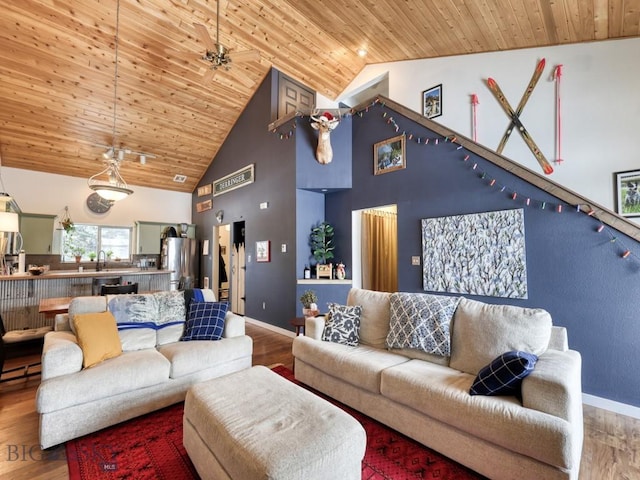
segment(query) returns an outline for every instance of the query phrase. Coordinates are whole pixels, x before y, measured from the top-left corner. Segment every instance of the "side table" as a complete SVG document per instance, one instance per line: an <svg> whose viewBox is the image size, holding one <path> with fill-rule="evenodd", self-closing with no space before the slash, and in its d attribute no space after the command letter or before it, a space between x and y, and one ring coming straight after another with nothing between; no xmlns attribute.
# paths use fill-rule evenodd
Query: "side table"
<svg viewBox="0 0 640 480"><path fill-rule="evenodd" d="M305 321L305 317L296 317L290 321L291 325L295 327L295 335L298 336L302 334L304 335Z"/></svg>

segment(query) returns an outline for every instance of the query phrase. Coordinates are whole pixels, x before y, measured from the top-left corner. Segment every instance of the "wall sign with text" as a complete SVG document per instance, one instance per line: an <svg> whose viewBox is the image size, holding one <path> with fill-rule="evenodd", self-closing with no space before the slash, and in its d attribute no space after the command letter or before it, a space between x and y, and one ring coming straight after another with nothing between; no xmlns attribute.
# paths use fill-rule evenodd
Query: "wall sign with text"
<svg viewBox="0 0 640 480"><path fill-rule="evenodd" d="M216 196L247 185L254 182L254 163L247 166L213 182L213 195Z"/></svg>

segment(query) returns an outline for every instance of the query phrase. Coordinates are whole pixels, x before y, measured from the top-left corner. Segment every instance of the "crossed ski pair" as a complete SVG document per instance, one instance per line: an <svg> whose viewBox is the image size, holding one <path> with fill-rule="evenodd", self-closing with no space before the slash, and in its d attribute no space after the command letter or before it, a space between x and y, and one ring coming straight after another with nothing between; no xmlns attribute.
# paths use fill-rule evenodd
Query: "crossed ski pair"
<svg viewBox="0 0 640 480"><path fill-rule="evenodd" d="M539 79L545 67L545 59L540 60L515 112L512 108L495 80L491 78L487 79L488 86L507 114L512 119L496 151L501 154L506 143L514 128L517 128L523 139L534 155L546 175L553 173L553 168L546 159L529 134L523 125L519 117Z"/></svg>

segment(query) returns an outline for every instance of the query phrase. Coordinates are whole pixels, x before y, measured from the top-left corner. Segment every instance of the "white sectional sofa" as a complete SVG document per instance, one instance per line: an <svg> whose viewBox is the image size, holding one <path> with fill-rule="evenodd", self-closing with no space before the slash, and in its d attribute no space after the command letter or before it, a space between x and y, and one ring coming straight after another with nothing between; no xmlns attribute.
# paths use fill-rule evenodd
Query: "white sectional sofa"
<svg viewBox="0 0 640 480"><path fill-rule="evenodd" d="M184 291L173 291L133 295L79 297L72 299L68 314L56 317L56 331L48 333L45 337L42 359L42 381L37 392L36 406L40 419L40 443L42 448L47 448L132 418L184 400L188 388L195 383L252 367L252 338L245 334L245 318L228 312L224 318L224 330L220 340L180 341L184 330L187 311ZM82 314L103 312L116 309L115 318L123 353L88 368L83 368L83 351L78 342L74 327L74 318ZM211 290L200 290L198 300L212 301L216 298ZM186 293L188 301L194 290Z"/></svg>
<svg viewBox="0 0 640 480"><path fill-rule="evenodd" d="M449 327L449 355L432 355L413 345L408 348L387 348L387 338L405 315L413 322L424 313L417 309L397 309L398 295L353 288L349 293L347 305L362 307L358 345L353 346L322 340L326 320L322 317L307 319L305 335L294 338L295 377L302 382L362 412L483 475L493 479L533 480L578 479L583 439L583 427L581 383L581 358L578 352L569 349L565 328L552 326L549 314L543 310L488 304L459 297ZM521 383L521 395L499 396L470 395L470 389L479 370L507 350L529 351L539 357L534 369Z"/></svg>

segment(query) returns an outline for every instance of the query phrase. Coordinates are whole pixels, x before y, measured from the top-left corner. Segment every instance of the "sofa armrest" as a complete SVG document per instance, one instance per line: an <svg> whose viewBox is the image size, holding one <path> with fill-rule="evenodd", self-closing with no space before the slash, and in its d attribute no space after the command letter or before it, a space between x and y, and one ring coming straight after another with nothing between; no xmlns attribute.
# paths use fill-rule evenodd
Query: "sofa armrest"
<svg viewBox="0 0 640 480"><path fill-rule="evenodd" d="M73 333L64 331L54 331L45 335L45 337L42 354L42 381L63 375L79 372L82 370L83 357L83 353Z"/></svg>
<svg viewBox="0 0 640 480"><path fill-rule="evenodd" d="M325 316L318 316L314 317L305 317L305 328L304 332L306 337L312 338L316 340L321 340L325 325Z"/></svg>
<svg viewBox="0 0 640 480"><path fill-rule="evenodd" d="M71 331L68 312L61 314L56 314L54 320L54 331Z"/></svg>
<svg viewBox="0 0 640 480"><path fill-rule="evenodd" d="M581 356L578 352L573 350L561 351L549 349L539 357L533 372L522 381L522 396L523 406L559 417L582 429L583 418L582 409L581 370Z"/></svg>
<svg viewBox="0 0 640 480"><path fill-rule="evenodd" d="M228 338L241 336L245 335L245 318L232 312L227 312L225 319L225 325L224 327L223 338Z"/></svg>

